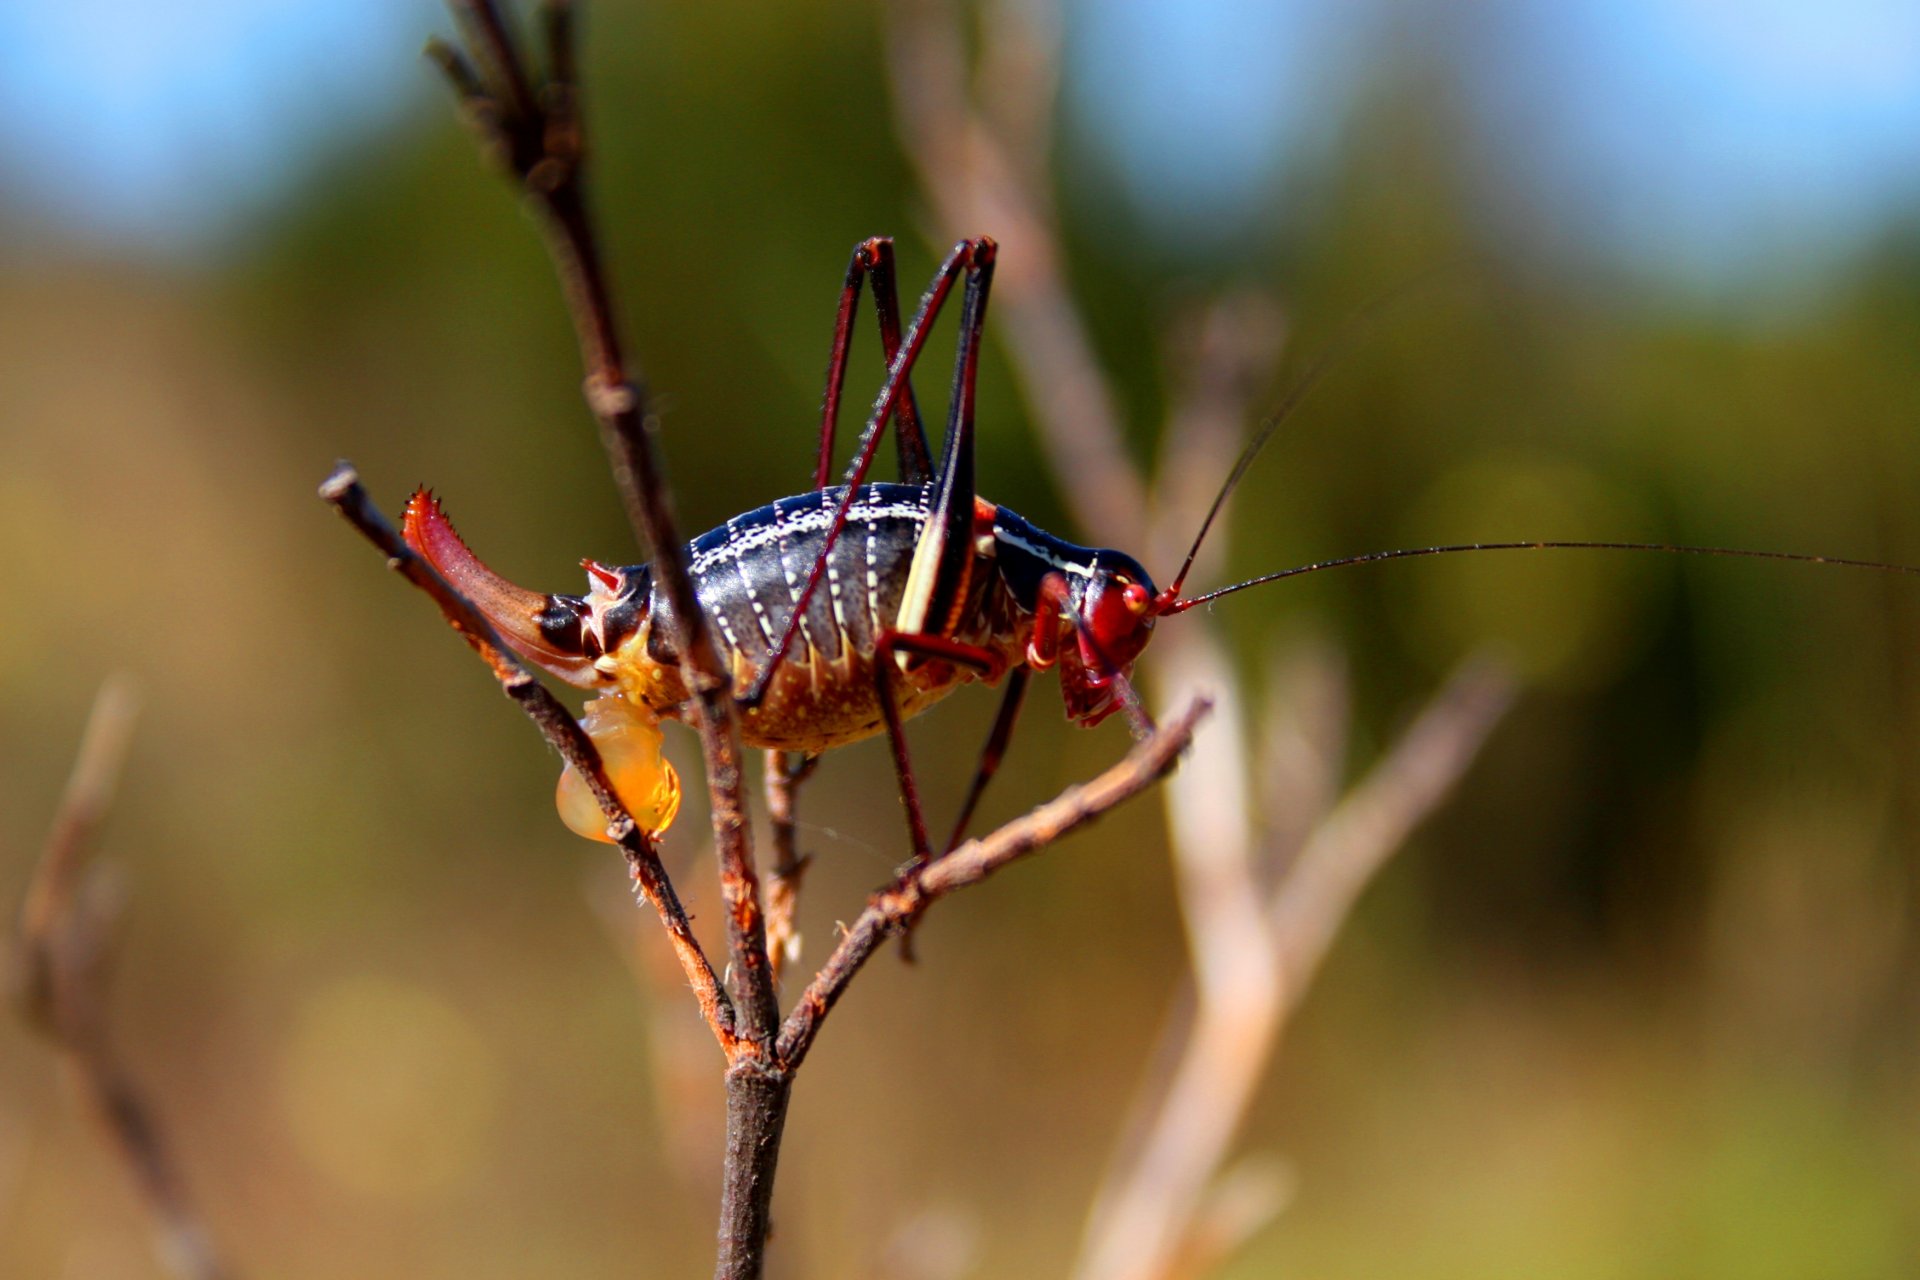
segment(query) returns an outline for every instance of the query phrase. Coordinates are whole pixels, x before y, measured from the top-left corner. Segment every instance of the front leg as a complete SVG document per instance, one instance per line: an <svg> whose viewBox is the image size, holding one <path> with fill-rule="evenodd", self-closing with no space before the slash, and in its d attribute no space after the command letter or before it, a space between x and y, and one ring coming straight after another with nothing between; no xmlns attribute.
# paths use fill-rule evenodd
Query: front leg
<svg viewBox="0 0 1920 1280"><path fill-rule="evenodd" d="M894 681L903 675L896 664L912 656L971 668L990 681L999 675L1003 664L994 652L941 637L886 631L876 641L873 668L876 692L886 726L903 805L906 810L913 853L911 865L917 868L931 859L931 849L921 802L905 736L904 724L894 690Z"/></svg>

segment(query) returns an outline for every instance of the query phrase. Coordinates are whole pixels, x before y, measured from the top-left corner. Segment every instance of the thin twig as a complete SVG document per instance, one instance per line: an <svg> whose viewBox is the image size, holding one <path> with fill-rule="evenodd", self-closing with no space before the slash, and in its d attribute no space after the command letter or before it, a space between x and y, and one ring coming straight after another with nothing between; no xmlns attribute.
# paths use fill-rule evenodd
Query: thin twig
<svg viewBox="0 0 1920 1280"><path fill-rule="evenodd" d="M1090 781L1067 789L1054 799L984 837L968 841L922 867L909 870L892 884L874 895L789 1014L778 1041L778 1060L788 1071L801 1064L821 1024L859 970L886 939L911 926L931 904L947 894L980 881L1010 863L1053 842L1142 791L1167 774L1192 741L1197 724L1213 708L1208 700L1198 697L1113 766Z"/></svg>
<svg viewBox="0 0 1920 1280"><path fill-rule="evenodd" d="M487 149L503 162L536 209L577 333L585 371L584 396L598 424L630 522L652 554L654 578L670 607L669 637L696 705L727 930L736 1024L727 1043L729 1139L723 1181L718 1276L747 1279L761 1274L770 1215L771 1184L786 1112L787 1082L767 1089L762 1078L780 1015L747 814L732 679L713 644L676 528L643 381L624 355L614 301L584 189L585 132L578 106L577 62L571 4L549 0L544 28L550 57L544 82L527 71L495 0L451 0L485 58L480 72L444 46L435 51Z"/></svg>
<svg viewBox="0 0 1920 1280"><path fill-rule="evenodd" d="M138 700L128 677L110 678L99 691L47 842L29 885L19 918L17 994L21 1016L59 1049L79 1086L81 1095L134 1182L154 1223L156 1253L171 1273L186 1280L220 1280L231 1277L188 1193L177 1160L151 1105L121 1062L108 1026L106 989L118 910L114 883L92 862L98 829L114 794L137 714Z"/></svg>
<svg viewBox="0 0 1920 1280"><path fill-rule="evenodd" d="M796 926L799 893L811 859L798 850L797 802L801 787L816 769L820 757L769 749L765 756L765 787L772 838L773 860L769 875L766 931L769 959L776 984L780 980L785 965L799 959L801 939Z"/></svg>
<svg viewBox="0 0 1920 1280"><path fill-rule="evenodd" d="M778 1021L777 997L767 953L759 886L752 855L731 678L715 649L686 564L684 545L675 524L644 381L625 355L616 309L584 187L585 132L578 110L577 62L571 7L562 1L547 8L548 74L541 80L529 68L495 0L451 0L476 56L470 61L442 44L431 53L447 72L487 150L502 163L534 206L562 284L586 369L585 398L597 421L630 522L652 555L653 573L670 606L673 643L696 703L727 922L731 978L740 1016L735 1052L762 1052Z"/></svg>
<svg viewBox="0 0 1920 1280"><path fill-rule="evenodd" d="M341 462L320 487L320 495L387 558L388 566L433 599L446 619L487 663L505 694L521 708L555 750L583 778L608 821L608 833L627 858L635 884L659 914L702 1011L722 1049L731 1057L738 1037L735 1011L697 940L684 909L661 863L653 840L637 826L609 782L598 749L566 708L519 662L478 608L413 551L368 497L351 465Z"/></svg>

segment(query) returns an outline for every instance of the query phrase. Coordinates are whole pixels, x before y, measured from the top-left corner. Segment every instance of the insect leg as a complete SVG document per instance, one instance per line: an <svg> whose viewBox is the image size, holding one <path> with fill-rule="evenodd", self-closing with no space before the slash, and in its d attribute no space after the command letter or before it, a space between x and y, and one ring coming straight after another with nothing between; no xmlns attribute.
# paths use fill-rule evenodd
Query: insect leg
<svg viewBox="0 0 1920 1280"><path fill-rule="evenodd" d="M985 239L976 243L967 262L953 390L936 497L918 540L894 627L879 636L874 663L877 693L886 722L917 862L931 856L925 823L892 684L896 668L903 672L910 657L931 658L998 670L996 655L950 639L965 603L973 561L975 506L973 430L978 359L996 247ZM1017 681L1001 714L1005 730L995 729L999 745L989 744L990 763L985 760L961 818L961 828L996 766L1018 706L1023 680Z"/></svg>
<svg viewBox="0 0 1920 1280"><path fill-rule="evenodd" d="M1076 615L1065 579L1061 573L1056 571L1045 574L1040 584L1035 609L1035 622L1027 650L1028 663L1034 670L1046 670L1055 665L1060 658L1061 634L1059 624L1063 617Z"/></svg>
<svg viewBox="0 0 1920 1280"><path fill-rule="evenodd" d="M989 679L996 675L1000 660L992 652L941 637L906 634L884 630L876 641L873 669L877 693L886 726L903 803L906 810L915 865L925 862L931 857L931 848L893 683L898 675L895 664L898 656L906 653L970 667Z"/></svg>
<svg viewBox="0 0 1920 1280"><path fill-rule="evenodd" d="M1030 678L1030 669L1020 665L1009 672L1006 687L1000 707L977 766L975 775L943 851L948 853L959 845L985 789L997 772L1019 715Z"/></svg>
<svg viewBox="0 0 1920 1280"><path fill-rule="evenodd" d="M814 485L817 490L830 487L833 449L862 280L871 276L876 313L884 357L890 366L901 346L901 318L894 268L893 244L890 237L873 237L857 245L850 259L841 293L827 375ZM904 384L893 414L902 483L921 484L931 480L930 455L909 378Z"/></svg>
<svg viewBox="0 0 1920 1280"><path fill-rule="evenodd" d="M874 456L881 428L899 399L912 366L924 346L932 323L957 278L971 269L976 256L984 253L990 260L995 246L989 238L960 241L951 251L922 299L897 353L862 434L860 444L817 557L778 642L749 689L737 698L740 705L750 708L760 703L779 664L783 661L812 596L824 575L825 567Z"/></svg>
<svg viewBox="0 0 1920 1280"><path fill-rule="evenodd" d="M967 275L943 456L934 503L920 534L894 628L909 635L951 635L965 606L974 558L975 489L974 406L981 338L994 264L994 247L989 240L977 251Z"/></svg>
<svg viewBox="0 0 1920 1280"><path fill-rule="evenodd" d="M934 478L929 446L909 378L903 385L894 418L900 482L907 484L926 484ZM885 358L891 365L901 346L901 312L894 267L893 242L889 237L877 237L872 243L875 252L871 271L875 308Z"/></svg>
<svg viewBox="0 0 1920 1280"><path fill-rule="evenodd" d="M1064 577L1056 571L1043 577L1039 589L1033 637L1028 643L1028 664L1039 671L1053 666L1060 658L1060 619L1068 620L1074 628L1083 660L1103 679L1111 682L1136 738L1144 738L1154 731L1155 725L1137 692L1118 664L1106 656L1085 620L1074 605Z"/></svg>

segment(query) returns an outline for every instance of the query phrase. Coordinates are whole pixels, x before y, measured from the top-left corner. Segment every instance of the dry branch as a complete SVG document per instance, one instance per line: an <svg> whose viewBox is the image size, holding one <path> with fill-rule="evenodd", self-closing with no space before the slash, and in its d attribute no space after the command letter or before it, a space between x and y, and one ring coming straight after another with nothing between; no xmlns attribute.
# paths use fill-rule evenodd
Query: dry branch
<svg viewBox="0 0 1920 1280"><path fill-rule="evenodd" d="M342 462L319 488L320 495L387 558L388 566L432 598L447 621L485 661L506 694L530 718L556 752L584 779L608 821L608 834L623 851L636 886L658 913L703 1013L721 1047L731 1056L738 1038L735 1010L693 933L689 919L659 859L653 840L639 829L608 781L598 749L568 710L518 660L479 610L411 549L368 497L351 465Z"/></svg>
<svg viewBox="0 0 1920 1280"><path fill-rule="evenodd" d="M107 985L120 903L114 882L93 861L97 832L115 791L138 709L138 699L127 677L109 678L98 694L43 853L31 877L19 919L16 982L19 1011L28 1024L47 1038L63 1056L84 1102L132 1179L153 1222L155 1251L170 1272L186 1280L220 1280L231 1277L190 1197L170 1143L150 1103L121 1061L107 1023Z"/></svg>
<svg viewBox="0 0 1920 1280"><path fill-rule="evenodd" d="M556 0L544 9L545 72L530 66L495 0L452 0L467 48L436 43L428 50L447 75L486 149L519 185L537 214L561 279L586 368L585 397L599 425L629 517L653 556L654 574L671 613L682 674L697 703L729 935L731 999L703 954L651 843L613 795L596 749L573 718L511 653L473 605L408 548L368 499L351 468L342 463L321 487L321 495L386 555L390 566L428 593L560 754L587 780L644 893L655 906L727 1060L727 1132L716 1276L744 1280L762 1274L778 1152L795 1072L832 1004L884 938L906 929L932 901L1059 837L1141 790L1170 769L1207 707L1198 701L1113 769L1026 817L910 872L875 899L781 1025L776 986L779 965L792 949L795 898L805 861L798 851L793 805L809 763L770 755L767 780L776 855L772 928L762 909L743 797L739 737L729 677L711 641L673 521L643 386L623 354L614 304L582 184L585 137L579 113L572 7Z"/></svg>
<svg viewBox="0 0 1920 1280"><path fill-rule="evenodd" d="M968 841L917 869L909 868L894 883L873 896L791 1011L778 1041L778 1061L788 1070L798 1066L811 1046L820 1025L858 971L885 940L911 927L931 904L943 896L984 879L1011 862L1035 852L1142 791L1167 774L1192 741L1195 728L1212 708L1205 698L1196 698L1118 762L1093 780L1077 786L984 837Z"/></svg>
<svg viewBox="0 0 1920 1280"><path fill-rule="evenodd" d="M452 0L454 11L469 35L470 57L444 44L431 46L486 147L521 186L538 215L573 318L586 372L585 398L596 419L630 520L652 555L653 571L673 614L672 635L686 686L695 698L726 921L736 1026L728 1028L728 1162L724 1173L719 1276L758 1276L768 1227L771 1181L785 1114L787 1084L766 1088L754 1061L766 1057L780 1016L743 791L741 746L729 674L714 647L691 580L654 438L658 422L648 411L644 384L625 357L614 302L584 189L585 131L580 117L573 11L567 0L549 0L543 11L548 63L543 79L530 70L495 0Z"/></svg>
<svg viewBox="0 0 1920 1280"><path fill-rule="evenodd" d="M800 939L796 922L799 895L810 859L799 850L797 808L800 789L816 768L821 757L771 750L765 755L765 783L773 858L769 874L766 932L769 961L777 985L785 965L799 959Z"/></svg>
<svg viewBox="0 0 1920 1280"><path fill-rule="evenodd" d="M654 574L671 608L674 643L687 687L695 696L728 931L731 981L738 1008L739 1036L732 1054L761 1052L778 1022L777 1000L767 955L759 887L752 855L731 680L713 644L687 568L684 545L676 527L644 382L625 355L614 299L584 187L585 129L579 114L572 5L552 0L543 9L547 64L544 77L530 66L495 0L452 0L453 11L468 35L468 54L437 41L428 51L445 71L484 147L520 186L537 215L562 284L586 368L585 399L597 422L625 508L639 538L651 551Z"/></svg>
<svg viewBox="0 0 1920 1280"><path fill-rule="evenodd" d="M1272 900L1269 918L1290 998L1295 1000L1312 979L1359 894L1412 831L1456 783L1511 702L1515 686L1503 669L1483 661L1470 661L1458 669L1365 780L1349 792L1306 841Z"/></svg>

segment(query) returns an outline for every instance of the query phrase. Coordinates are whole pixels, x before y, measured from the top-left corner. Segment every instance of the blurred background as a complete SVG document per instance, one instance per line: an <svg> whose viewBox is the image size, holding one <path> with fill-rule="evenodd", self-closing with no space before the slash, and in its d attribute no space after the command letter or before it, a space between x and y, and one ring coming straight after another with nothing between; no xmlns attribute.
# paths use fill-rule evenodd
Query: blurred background
<svg viewBox="0 0 1920 1280"><path fill-rule="evenodd" d="M540 244L415 53L448 20L425 0L194 0L163 7L85 0L0 8L0 576L14 607L0 627L0 887L23 887L98 682L129 668L147 703L105 843L132 894L113 1009L129 1058L160 1100L213 1228L249 1273L294 1276L700 1275L710 1265L719 1063L681 992L639 981L619 860L565 833L550 808L557 763L434 614L312 496L334 457L352 457L388 512L430 481L478 551L527 586L577 591L579 557L635 558L578 386L577 356ZM1276 440L1233 504L1229 579L1349 552L1481 538L1648 538L1920 562L1920 9L1896 0L1486 0L1481 4L1068 0L1051 172L1069 278L1144 461L1178 372L1168 321L1230 290L1275 300L1292 369L1377 294L1453 262L1376 324ZM1252 693L1301 648L1339 654L1354 688L1353 767L1362 768L1462 654L1496 644L1527 686L1459 791L1370 891L1273 1065L1241 1148L1282 1153L1298 1175L1296 1199L1221 1275L1886 1276L1920 1271L1920 594L1898 576L1737 562L1572 555L1420 561L1293 581L1218 606ZM1058 1276L1185 960L1157 800L935 911L910 969L883 955L832 1021L800 1083L781 1168L777 1275L902 1275L888 1241L935 1238L965 1275ZM858 238L896 234L908 291L933 267L925 203L890 121L880 15L866 4L593 5L586 28L597 200L689 531L804 487L838 281ZM156 1275L124 1176L71 1107L44 1045L0 1024L0 1275ZM885 749L870 742L831 756L802 802L809 960L902 852ZM988 347L980 426L982 491L1071 537L1004 348ZM1043 681L986 816L1011 816L1121 754L1126 730L1069 731ZM956 803L994 698L972 690L915 723L936 816ZM694 911L718 921L696 802L666 844Z"/></svg>

